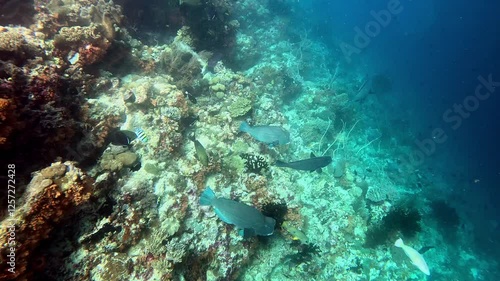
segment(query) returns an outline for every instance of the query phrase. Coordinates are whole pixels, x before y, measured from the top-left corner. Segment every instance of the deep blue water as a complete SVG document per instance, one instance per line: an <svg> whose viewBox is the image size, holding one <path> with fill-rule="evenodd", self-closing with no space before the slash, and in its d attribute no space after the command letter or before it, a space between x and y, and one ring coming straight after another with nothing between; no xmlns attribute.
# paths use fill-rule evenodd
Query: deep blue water
<svg viewBox="0 0 500 281"><path fill-rule="evenodd" d="M448 188L456 188L463 198L457 201L464 212L473 213L477 218L477 228L489 220L500 220L500 143L499 139L500 131L500 88L480 89L483 99L475 97L475 88L482 84L478 77L500 82L500 61L498 28L500 24L500 1L435 1L431 0L413 1L404 0L398 1L377 0L373 1L324 1L301 1L300 5L307 13L309 20L304 24L311 27L316 39L322 40L331 49L339 51L343 42L355 46L356 27L363 31L374 19L373 12L380 14L382 10L387 11L389 6L397 7L397 13L385 18L385 25L371 26L374 35L361 51L344 60L348 63L363 67L367 73L383 73L389 76L393 82L393 91L383 99L393 116L403 115L410 116L409 123L416 132L415 142L430 139L433 129L442 129L446 135L446 140L436 146L424 161L426 165L434 168L434 172L442 174L452 183L458 177L457 185L450 184ZM463 105L463 115L455 109L454 105Z"/></svg>

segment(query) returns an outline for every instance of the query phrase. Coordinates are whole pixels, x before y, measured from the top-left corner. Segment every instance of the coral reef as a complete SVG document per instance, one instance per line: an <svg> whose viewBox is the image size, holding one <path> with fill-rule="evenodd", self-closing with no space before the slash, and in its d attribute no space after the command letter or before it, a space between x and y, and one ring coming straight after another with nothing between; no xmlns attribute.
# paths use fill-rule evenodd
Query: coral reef
<svg viewBox="0 0 500 281"><path fill-rule="evenodd" d="M421 215L416 209L410 209L398 206L390 210L385 217L382 218L381 222L376 223L369 228L366 234L365 247L374 247L388 243L393 243L398 233L402 234L404 238L410 239L414 237L417 233L421 231L420 221L421 219Z"/></svg>
<svg viewBox="0 0 500 281"><path fill-rule="evenodd" d="M7 232L9 227L16 228L16 269L14 274L6 271L7 264L5 260L8 248L2 248L2 255L1 259L2 265L0 276L3 280L15 279L20 280L31 280L35 272L32 267L36 258L33 254L42 241L49 238L50 234L88 201L94 193L93 180L71 162L57 162L35 173L18 206L11 216L3 220L1 232L2 244L7 243Z"/></svg>
<svg viewBox="0 0 500 281"><path fill-rule="evenodd" d="M292 1L232 1L165 0L138 1L118 0L53 0L9 1L0 3L0 103L0 164L15 163L19 195L13 218L3 218L2 243L7 244L9 227L16 228L16 274L7 273L7 248L1 250L0 278L20 280L305 280L420 280L408 265L398 262L398 253L379 245L391 245L400 235L416 246L440 245L440 255L428 255L436 276L451 277L449 260L448 231L467 246L475 234L458 226L463 218L444 201L427 201L427 194L443 185L433 171L403 166L400 155L409 151L416 136L402 136L410 121L390 120L379 98L392 90L392 80L387 75L370 75L342 63L340 54L317 40L305 26L303 10ZM199 205L200 193L209 185L222 197L237 200L256 207L265 215L277 220L273 236L244 239L233 228ZM250 140L237 130L242 121L280 126L290 131L290 144L273 148ZM268 165L277 159L303 159L313 151L317 155L330 156L335 160L320 173L301 173ZM493 266L468 256L470 251L462 247L457 267L471 275L492 270ZM431 224L421 225L421 209ZM364 82L374 95L365 90L355 102ZM442 228L430 227L434 221ZM33 179L26 185L32 171Z"/></svg>

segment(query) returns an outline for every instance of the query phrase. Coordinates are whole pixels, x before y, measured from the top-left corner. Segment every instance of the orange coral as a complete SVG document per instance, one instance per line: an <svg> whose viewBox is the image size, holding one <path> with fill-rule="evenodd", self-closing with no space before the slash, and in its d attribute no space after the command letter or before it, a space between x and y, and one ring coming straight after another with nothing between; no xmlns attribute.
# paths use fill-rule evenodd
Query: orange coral
<svg viewBox="0 0 500 281"><path fill-rule="evenodd" d="M15 273L7 271L9 267L5 260L8 249L2 247L0 261L0 280L14 279L19 280L29 280L33 272L28 267L31 260L37 258L31 256L41 241L47 238L53 229L63 220L68 218L76 208L89 200L92 194L93 180L70 162L61 163L59 162L37 172L28 186L19 206L11 215L11 217L1 222L3 226L14 224L16 230L15 234L16 240L16 264ZM0 230L1 244L7 243L7 228L3 227Z"/></svg>
<svg viewBox="0 0 500 281"><path fill-rule="evenodd" d="M0 120L3 121L7 118L6 115L11 103L9 99L0 98Z"/></svg>
<svg viewBox="0 0 500 281"><path fill-rule="evenodd" d="M79 62L83 65L90 65L95 63L101 60L104 56L106 52L106 51L110 44L109 42L105 42L103 47L96 46L92 44L88 44L84 46L79 48L79 53L80 57Z"/></svg>
<svg viewBox="0 0 500 281"><path fill-rule="evenodd" d="M11 99L0 98L0 121L2 122L2 126L0 128L0 145L5 145L7 142L9 137L12 132L16 122L15 120L17 119L15 112L16 107Z"/></svg>

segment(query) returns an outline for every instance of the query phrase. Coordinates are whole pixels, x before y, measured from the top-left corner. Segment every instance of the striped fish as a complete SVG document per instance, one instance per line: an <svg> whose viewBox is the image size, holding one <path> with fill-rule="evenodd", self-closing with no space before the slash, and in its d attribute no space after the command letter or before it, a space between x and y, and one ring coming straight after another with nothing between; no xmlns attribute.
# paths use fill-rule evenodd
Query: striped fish
<svg viewBox="0 0 500 281"><path fill-rule="evenodd" d="M137 136L137 140L138 138L142 143L146 143L148 140L148 139L144 131L140 128L136 128L134 131Z"/></svg>

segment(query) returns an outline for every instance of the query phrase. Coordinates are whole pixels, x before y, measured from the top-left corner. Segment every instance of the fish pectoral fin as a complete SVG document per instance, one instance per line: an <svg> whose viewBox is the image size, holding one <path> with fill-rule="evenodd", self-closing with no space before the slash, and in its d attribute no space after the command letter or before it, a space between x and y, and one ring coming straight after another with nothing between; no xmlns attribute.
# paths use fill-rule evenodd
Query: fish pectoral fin
<svg viewBox="0 0 500 281"><path fill-rule="evenodd" d="M238 232L239 235L246 239L247 238L249 238L255 236L255 231L253 229L247 228L243 228L245 229L240 229Z"/></svg>
<svg viewBox="0 0 500 281"><path fill-rule="evenodd" d="M216 208L214 208L216 215L224 222L229 224L233 224L229 219L225 217L225 215Z"/></svg>
<svg viewBox="0 0 500 281"><path fill-rule="evenodd" d="M280 143L277 141L273 141L275 142L272 142L268 144L270 148L274 148L273 147L278 145Z"/></svg>
<svg viewBox="0 0 500 281"><path fill-rule="evenodd" d="M319 168L315 171L320 174L322 173L322 169L320 168Z"/></svg>

